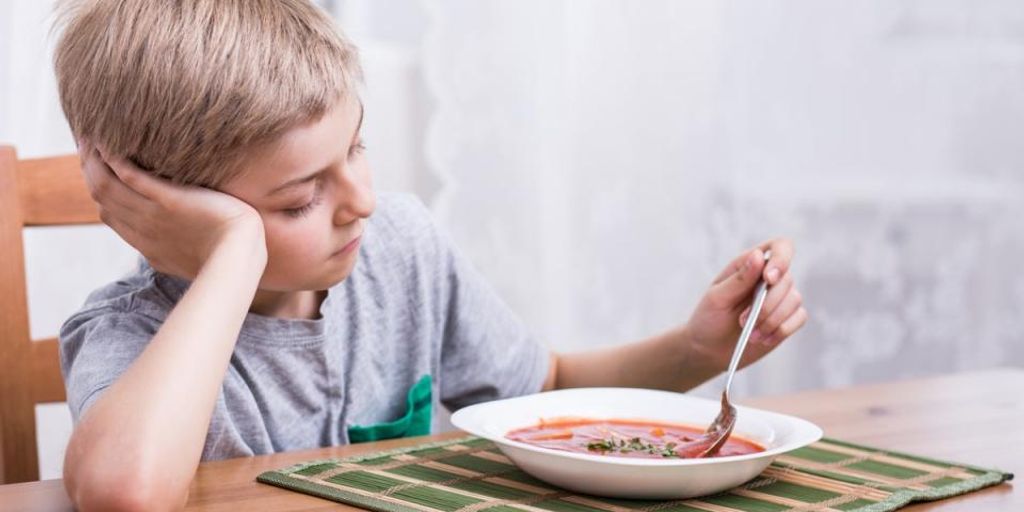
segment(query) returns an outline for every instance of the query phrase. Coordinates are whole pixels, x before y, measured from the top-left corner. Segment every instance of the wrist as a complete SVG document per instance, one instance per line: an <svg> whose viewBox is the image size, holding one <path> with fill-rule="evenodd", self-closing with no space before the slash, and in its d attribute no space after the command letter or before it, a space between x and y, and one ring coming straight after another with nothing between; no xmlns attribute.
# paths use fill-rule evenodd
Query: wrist
<svg viewBox="0 0 1024 512"><path fill-rule="evenodd" d="M267 261L267 251L264 230L261 222L258 218L254 221L235 222L232 227L224 230L222 235L218 238L209 255L201 267L200 275L215 268L217 272L241 272L246 275L253 277L258 281L266 267Z"/></svg>
<svg viewBox="0 0 1024 512"><path fill-rule="evenodd" d="M701 381L712 378L725 371L727 365L715 354L705 350L702 344L697 340L688 324L685 324L672 333L676 337L680 355L682 359L681 366L701 377Z"/></svg>

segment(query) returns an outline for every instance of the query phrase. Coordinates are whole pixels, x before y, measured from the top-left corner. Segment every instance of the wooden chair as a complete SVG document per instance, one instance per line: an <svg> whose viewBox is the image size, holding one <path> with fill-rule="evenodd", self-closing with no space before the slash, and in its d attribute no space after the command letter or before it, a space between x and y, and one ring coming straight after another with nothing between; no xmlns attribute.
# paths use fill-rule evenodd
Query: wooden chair
<svg viewBox="0 0 1024 512"><path fill-rule="evenodd" d="M15 149L9 146L0 146L0 484L39 480L35 414L35 404L67 401L59 367L57 339L36 340L30 340L25 262L22 232L25 227L100 223L97 206L91 199L80 169L80 161L77 155L35 159L18 160Z"/></svg>

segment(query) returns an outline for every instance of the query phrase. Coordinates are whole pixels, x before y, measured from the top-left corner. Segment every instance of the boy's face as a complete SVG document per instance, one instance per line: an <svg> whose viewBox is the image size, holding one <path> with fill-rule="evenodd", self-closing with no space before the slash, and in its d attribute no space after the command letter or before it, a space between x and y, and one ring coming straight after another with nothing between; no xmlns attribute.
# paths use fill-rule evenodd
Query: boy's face
<svg viewBox="0 0 1024 512"><path fill-rule="evenodd" d="M269 259L259 288L271 291L323 290L345 279L354 267L365 220L375 209L375 195L360 133L363 111L360 101L351 94L318 121L289 130L276 142L258 148L248 156L243 173L223 187L222 191L241 199L256 209L262 216Z"/></svg>

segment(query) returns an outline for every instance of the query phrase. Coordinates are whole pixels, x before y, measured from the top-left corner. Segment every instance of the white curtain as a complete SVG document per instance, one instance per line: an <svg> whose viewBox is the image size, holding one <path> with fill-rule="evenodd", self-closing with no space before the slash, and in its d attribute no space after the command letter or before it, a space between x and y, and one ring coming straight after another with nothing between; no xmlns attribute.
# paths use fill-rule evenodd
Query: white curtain
<svg viewBox="0 0 1024 512"><path fill-rule="evenodd" d="M1024 146L1018 141L1024 122L1024 37L1017 28L1024 20L1020 2L918 1L839 1L743 2L479 0L369 1L338 0L334 11L362 45L386 44L407 52L425 87L424 165L434 179L408 185L429 199L441 221L515 309L553 348L573 350L629 341L682 322L717 269L742 248L775 234L795 238L799 252L795 268L813 318L801 334L738 381L748 393L766 393L1024 363L1024 277L1018 263L1024 251ZM377 141L378 152L388 152L387 139Z"/></svg>
<svg viewBox="0 0 1024 512"><path fill-rule="evenodd" d="M789 235L799 246L795 269L813 319L803 332L736 381L744 394L770 393L1004 365L1024 366L1024 276L1018 263L1024 253L1024 58L1024 5L1010 0L839 1L505 0L322 0L361 47L367 72L367 136L379 186L415 191L431 205L439 221L541 339L557 350L577 350L635 340L684 321L714 273L739 250L771 235ZM23 157L67 152L74 149L57 102L50 65L46 21L52 2L16 0L0 3L0 143L14 143ZM50 336L91 290L131 266L132 253L106 230L26 232L33 334ZM56 478L67 430L66 411L41 409L43 474Z"/></svg>

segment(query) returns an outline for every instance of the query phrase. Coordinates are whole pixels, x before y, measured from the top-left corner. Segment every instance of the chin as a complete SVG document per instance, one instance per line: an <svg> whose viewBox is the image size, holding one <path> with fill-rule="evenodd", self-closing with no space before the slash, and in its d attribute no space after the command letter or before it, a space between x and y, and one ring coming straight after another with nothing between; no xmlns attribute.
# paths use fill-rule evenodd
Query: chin
<svg viewBox="0 0 1024 512"><path fill-rule="evenodd" d="M291 292L313 290L326 290L344 281L351 273L354 265L347 265L342 268L335 268L327 269L318 275L298 276L286 274L280 278L269 278L265 275L259 286L260 290L279 292Z"/></svg>
<svg viewBox="0 0 1024 512"><path fill-rule="evenodd" d="M335 275L325 278L320 281L317 287L310 289L324 290L328 289L344 281L351 273L351 269L349 269L345 272L337 275Z"/></svg>
<svg viewBox="0 0 1024 512"><path fill-rule="evenodd" d="M325 290L339 284L350 276L355 266L355 260L353 259L341 265L330 265L319 275L308 280L310 286L303 289Z"/></svg>
<svg viewBox="0 0 1024 512"><path fill-rule="evenodd" d="M285 268L272 268L270 272L265 272L259 286L261 290L281 292L289 292L313 290L325 290L342 282L351 274L355 267L358 259L358 254L350 254L348 257L329 259L320 263L312 262L292 262Z"/></svg>

